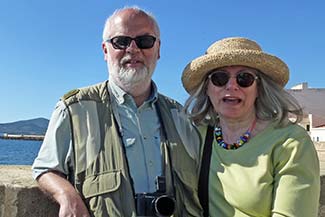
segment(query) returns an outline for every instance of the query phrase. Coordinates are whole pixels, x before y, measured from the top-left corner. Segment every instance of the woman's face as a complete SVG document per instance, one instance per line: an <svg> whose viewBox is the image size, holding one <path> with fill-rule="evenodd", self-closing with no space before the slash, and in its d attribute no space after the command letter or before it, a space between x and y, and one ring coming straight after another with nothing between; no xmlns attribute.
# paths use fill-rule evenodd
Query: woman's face
<svg viewBox="0 0 325 217"><path fill-rule="evenodd" d="M243 66L230 66L216 69L209 77L208 85L207 89L207 93L214 108L215 112L219 114L220 118L236 120L240 121L253 115L255 116L255 108L254 104L257 97L258 96L257 89L256 75L257 71L251 68ZM243 72L241 79L242 81L241 85L248 85L252 82L247 82L247 80L254 81L251 85L247 87L241 87L237 82L236 77L239 73ZM226 75L220 76L210 76L217 71L221 71L229 75L230 77L227 83ZM249 79L251 76L244 73L250 73L254 79ZM212 80L220 85L213 84ZM224 83L226 83L222 86L219 86Z"/></svg>

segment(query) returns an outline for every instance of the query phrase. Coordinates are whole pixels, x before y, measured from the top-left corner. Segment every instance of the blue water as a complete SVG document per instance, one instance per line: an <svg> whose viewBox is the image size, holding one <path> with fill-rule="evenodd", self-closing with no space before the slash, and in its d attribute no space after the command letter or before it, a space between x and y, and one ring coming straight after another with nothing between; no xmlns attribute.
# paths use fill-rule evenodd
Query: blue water
<svg viewBox="0 0 325 217"><path fill-rule="evenodd" d="M32 165L33 162L38 152L41 145L42 141L20 140L8 140L0 139L0 164L5 165Z"/></svg>

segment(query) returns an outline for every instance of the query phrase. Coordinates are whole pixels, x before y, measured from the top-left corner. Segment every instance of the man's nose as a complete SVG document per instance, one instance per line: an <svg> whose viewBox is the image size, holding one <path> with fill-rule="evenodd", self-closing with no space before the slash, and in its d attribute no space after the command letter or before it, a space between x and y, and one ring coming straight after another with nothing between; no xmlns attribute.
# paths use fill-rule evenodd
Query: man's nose
<svg viewBox="0 0 325 217"><path fill-rule="evenodd" d="M125 49L128 51L139 51L140 50L137 45L135 41L136 40L132 40L130 43L130 45Z"/></svg>

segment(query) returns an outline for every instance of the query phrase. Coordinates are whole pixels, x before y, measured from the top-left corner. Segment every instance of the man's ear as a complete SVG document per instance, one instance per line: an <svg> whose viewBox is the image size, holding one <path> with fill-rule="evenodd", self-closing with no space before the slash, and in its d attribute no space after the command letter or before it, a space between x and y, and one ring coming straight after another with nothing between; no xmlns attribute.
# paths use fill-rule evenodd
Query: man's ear
<svg viewBox="0 0 325 217"><path fill-rule="evenodd" d="M159 42L158 47L158 55L157 59L160 59L160 51L161 41L159 39L159 41L158 44Z"/></svg>
<svg viewBox="0 0 325 217"><path fill-rule="evenodd" d="M108 47L107 49L107 43L103 42L102 44L102 48L104 56L104 60L107 61L107 57L108 49L107 51Z"/></svg>

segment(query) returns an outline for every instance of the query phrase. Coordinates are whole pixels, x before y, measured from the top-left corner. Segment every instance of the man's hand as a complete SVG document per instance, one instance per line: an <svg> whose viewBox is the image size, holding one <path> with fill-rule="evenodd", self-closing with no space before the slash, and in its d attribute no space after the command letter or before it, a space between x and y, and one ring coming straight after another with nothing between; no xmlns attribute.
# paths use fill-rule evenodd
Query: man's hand
<svg viewBox="0 0 325 217"><path fill-rule="evenodd" d="M77 192L71 195L67 195L67 194L59 196L57 194L58 199L57 199L60 205L59 217L90 217L89 213L84 203L81 198Z"/></svg>
<svg viewBox="0 0 325 217"><path fill-rule="evenodd" d="M74 188L69 181L64 178L64 176L54 172L48 172L41 175L37 180L40 187L42 191L49 195L53 198L59 203L60 207L59 213L59 217L91 217L83 201L78 193Z"/></svg>

